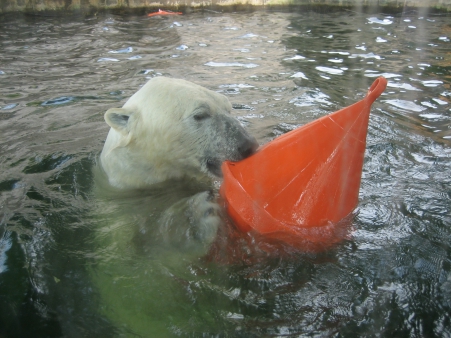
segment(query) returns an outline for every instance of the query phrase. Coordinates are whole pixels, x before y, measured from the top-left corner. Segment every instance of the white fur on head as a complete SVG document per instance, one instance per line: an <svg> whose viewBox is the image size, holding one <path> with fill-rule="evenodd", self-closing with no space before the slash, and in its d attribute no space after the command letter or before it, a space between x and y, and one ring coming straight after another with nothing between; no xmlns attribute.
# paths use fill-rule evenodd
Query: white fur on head
<svg viewBox="0 0 451 338"><path fill-rule="evenodd" d="M181 145L180 137L186 127L181 122L192 113L199 102L206 102L218 109L230 111L231 106L226 97L189 82L182 80L157 77L149 81L126 102L122 108L111 108L105 114L105 120L111 128L106 139L101 155L101 164L108 177L110 184L120 188L140 188L172 178L180 178L184 176L206 175L193 168L199 167L196 150L188 145Z"/></svg>
<svg viewBox="0 0 451 338"><path fill-rule="evenodd" d="M234 141L234 137L241 137L246 133L239 124L229 113L233 107L225 96L184 80L157 77L150 80L126 102L122 108L111 108L105 114L106 123L111 127L101 154L101 163L111 185L121 188L142 188L169 179L186 177L205 178L209 173L207 163L221 163L224 159L240 160L235 154L239 141ZM236 134L230 134L230 130L237 130ZM209 156L215 157L215 162L211 160Z"/></svg>

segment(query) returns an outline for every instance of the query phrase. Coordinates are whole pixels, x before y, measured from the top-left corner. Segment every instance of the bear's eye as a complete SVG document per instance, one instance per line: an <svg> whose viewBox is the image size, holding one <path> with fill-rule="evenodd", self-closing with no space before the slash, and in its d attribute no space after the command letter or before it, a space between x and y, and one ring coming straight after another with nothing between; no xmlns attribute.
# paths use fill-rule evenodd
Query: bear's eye
<svg viewBox="0 0 451 338"><path fill-rule="evenodd" d="M198 121L202 121L207 119L211 117L210 113L206 112L199 112L193 115L194 120Z"/></svg>

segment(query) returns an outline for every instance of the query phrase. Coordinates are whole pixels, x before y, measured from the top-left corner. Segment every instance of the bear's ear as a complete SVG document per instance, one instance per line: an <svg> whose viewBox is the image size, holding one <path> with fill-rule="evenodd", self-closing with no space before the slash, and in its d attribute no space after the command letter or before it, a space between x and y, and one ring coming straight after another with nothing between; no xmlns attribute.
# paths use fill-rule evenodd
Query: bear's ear
<svg viewBox="0 0 451 338"><path fill-rule="evenodd" d="M122 108L111 108L105 113L104 117L107 124L114 129L119 132L125 135L129 134L128 133L128 129L127 126L130 116L132 112L126 109Z"/></svg>

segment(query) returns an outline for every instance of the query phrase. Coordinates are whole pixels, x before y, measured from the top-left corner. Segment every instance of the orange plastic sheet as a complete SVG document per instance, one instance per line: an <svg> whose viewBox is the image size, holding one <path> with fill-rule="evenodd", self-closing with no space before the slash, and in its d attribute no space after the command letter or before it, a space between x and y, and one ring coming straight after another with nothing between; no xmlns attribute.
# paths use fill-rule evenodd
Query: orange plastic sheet
<svg viewBox="0 0 451 338"><path fill-rule="evenodd" d="M281 240L295 246L301 246L308 242L326 245L336 243L344 238L351 222L353 209L357 206L370 110L372 104L386 88L387 80L383 77L378 77L373 83L364 99L350 106L323 117L277 138L262 147L253 155L240 162L225 162L222 167L224 179L220 192L225 202L228 213L239 228L245 232L252 230L260 234Z"/></svg>
<svg viewBox="0 0 451 338"><path fill-rule="evenodd" d="M177 12L167 11L159 9L157 12L150 13L147 15L148 17L159 16L176 15L180 15L183 13L181 12Z"/></svg>

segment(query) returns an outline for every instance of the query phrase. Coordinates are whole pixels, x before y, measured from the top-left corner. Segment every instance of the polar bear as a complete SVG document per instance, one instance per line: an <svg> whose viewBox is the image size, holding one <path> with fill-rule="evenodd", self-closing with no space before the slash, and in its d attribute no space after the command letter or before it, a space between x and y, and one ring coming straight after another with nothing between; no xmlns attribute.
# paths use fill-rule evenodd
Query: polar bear
<svg viewBox="0 0 451 338"><path fill-rule="evenodd" d="M105 119L110 128L96 168L91 223L93 238L86 244L92 246L94 262L87 268L101 300L100 312L128 336L132 333L145 337L152 336L159 337L168 336L173 327L191 327L192 307L166 301L175 297L183 304L191 304L189 293L185 293L184 285L195 278L198 265L210 250L212 242L224 239L220 226L224 218L219 205L216 201L215 180L221 176L221 163L226 160L238 161L252 154L258 148L258 143L230 113L232 108L225 96L184 80L157 77L150 80L125 103L122 108L111 108L105 114ZM200 272L205 266L199 265Z"/></svg>
<svg viewBox="0 0 451 338"><path fill-rule="evenodd" d="M240 161L255 152L258 146L256 139L248 133L230 113L232 106L225 96L185 80L162 77L157 77L150 80L125 103L122 108L111 108L105 114L105 121L111 127L100 156L100 164L110 185L121 191L140 190L153 190L153 196L161 196L161 191L165 191L166 198L152 198L151 205L158 205L160 210L151 212L158 218L153 222L158 229L152 233L177 246L191 245L196 242L202 242L205 246L213 240L220 222L220 208L214 200L212 186L207 183L207 179L221 176L221 165L225 160Z"/></svg>

